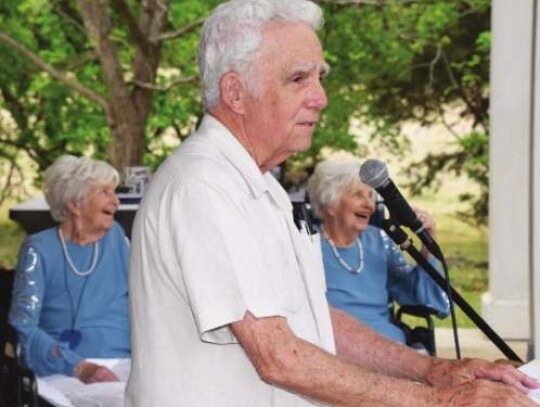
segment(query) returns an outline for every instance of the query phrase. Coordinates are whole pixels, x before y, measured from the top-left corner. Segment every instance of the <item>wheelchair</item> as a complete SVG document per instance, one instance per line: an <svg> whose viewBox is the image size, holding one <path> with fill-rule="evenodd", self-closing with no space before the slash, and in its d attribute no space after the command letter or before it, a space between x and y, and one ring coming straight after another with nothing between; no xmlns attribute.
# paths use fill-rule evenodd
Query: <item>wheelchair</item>
<svg viewBox="0 0 540 407"><path fill-rule="evenodd" d="M18 343L16 331L8 324L8 316L11 303L13 280L15 275L15 271L11 269L0 269L0 406L5 407L54 407L38 396L37 384L34 372L23 365L20 344Z"/></svg>

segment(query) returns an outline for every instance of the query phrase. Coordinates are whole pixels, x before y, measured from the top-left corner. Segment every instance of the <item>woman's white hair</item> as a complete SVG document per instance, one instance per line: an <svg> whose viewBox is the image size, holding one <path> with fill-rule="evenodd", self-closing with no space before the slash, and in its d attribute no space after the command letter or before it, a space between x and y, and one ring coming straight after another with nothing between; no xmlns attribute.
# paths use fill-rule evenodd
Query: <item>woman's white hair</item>
<svg viewBox="0 0 540 407"><path fill-rule="evenodd" d="M87 157L77 157L70 155L63 155L58 158L44 173L43 191L47 202L50 207L51 217L58 222L62 222L68 218L69 214L67 206L68 203L77 203L82 202L86 194L89 183L94 182L112 182L117 186L120 179L119 175L115 168L103 161L94 160Z"/></svg>
<svg viewBox="0 0 540 407"><path fill-rule="evenodd" d="M324 220L325 208L337 204L343 193L359 180L359 172L361 165L361 160L354 158L348 158L344 160L327 160L322 162L317 165L313 174L310 178L307 185L307 189L313 213L319 220Z"/></svg>
<svg viewBox="0 0 540 407"><path fill-rule="evenodd" d="M250 79L252 75L251 68L261 44L262 37L261 32L264 25L270 22L302 22L316 30L323 26L322 12L319 6L309 0L230 0L216 8L212 14L207 18L202 28L199 45L198 58L203 90L203 103L206 111L210 110L217 104L220 94L219 82L223 74L234 71L245 76L250 91L256 90L256 84Z"/></svg>

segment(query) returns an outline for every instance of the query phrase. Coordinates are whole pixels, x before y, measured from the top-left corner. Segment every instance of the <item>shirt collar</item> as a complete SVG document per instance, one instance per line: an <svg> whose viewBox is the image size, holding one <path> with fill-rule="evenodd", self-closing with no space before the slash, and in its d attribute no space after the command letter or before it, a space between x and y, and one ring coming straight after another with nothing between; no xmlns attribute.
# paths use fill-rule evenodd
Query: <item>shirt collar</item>
<svg viewBox="0 0 540 407"><path fill-rule="evenodd" d="M263 194L268 191L278 206L287 211L292 210L292 205L286 193L274 177L268 172L262 174L257 164L237 138L217 119L209 114L207 114L203 117L197 133L208 135L208 142L216 146L226 158L238 171L245 180L254 198L258 198Z"/></svg>

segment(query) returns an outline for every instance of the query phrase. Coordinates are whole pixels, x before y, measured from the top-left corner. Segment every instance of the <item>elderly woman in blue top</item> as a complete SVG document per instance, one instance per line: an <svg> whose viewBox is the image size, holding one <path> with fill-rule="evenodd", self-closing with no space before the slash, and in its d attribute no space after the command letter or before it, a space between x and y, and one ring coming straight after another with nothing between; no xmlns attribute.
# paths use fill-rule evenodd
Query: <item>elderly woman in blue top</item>
<svg viewBox="0 0 540 407"><path fill-rule="evenodd" d="M120 378L104 365L85 360L89 358L130 358L130 330L129 325L127 279L129 243L121 226L114 221L114 215L120 204L114 191L120 179L117 171L105 162L65 155L57 159L44 175L44 192L53 218L60 225L29 236L21 247L14 284L13 297L9 318L10 323L18 332L22 346L24 362L41 377L57 373L78 378L85 383L116 381Z"/></svg>
<svg viewBox="0 0 540 407"><path fill-rule="evenodd" d="M332 305L349 313L375 330L394 340L405 343L406 339L403 331L392 323L388 305L389 297L398 303L410 305L421 304L426 305L438 311L438 317L448 316L449 304L445 294L420 267L408 264L402 254L382 229L369 225L369 221L375 210L374 190L362 183L359 177L360 161L352 158L341 161L331 160L319 163L308 183L308 191L314 215L321 220L321 243L327 286L327 299ZM428 231L434 236L436 224L427 212L417 211ZM437 264L435 258L428 258L432 264ZM422 248L424 255L429 256L428 251Z"/></svg>

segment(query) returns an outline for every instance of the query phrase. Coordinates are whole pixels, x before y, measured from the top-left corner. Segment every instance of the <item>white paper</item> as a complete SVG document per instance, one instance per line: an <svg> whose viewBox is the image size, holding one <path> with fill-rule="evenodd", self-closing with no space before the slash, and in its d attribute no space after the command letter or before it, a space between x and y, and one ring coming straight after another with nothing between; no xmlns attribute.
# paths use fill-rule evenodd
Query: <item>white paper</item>
<svg viewBox="0 0 540 407"><path fill-rule="evenodd" d="M519 366L519 370L528 375L540 381L540 360L534 360L520 367ZM536 403L540 405L540 389L535 389L528 392L529 397L535 401Z"/></svg>
<svg viewBox="0 0 540 407"><path fill-rule="evenodd" d="M38 392L40 396L54 406L59 407L73 407L73 406L69 399L61 392L57 388L50 384L45 380L41 378L37 377L37 382Z"/></svg>
<svg viewBox="0 0 540 407"><path fill-rule="evenodd" d="M105 366L114 372L120 380L119 382L106 382L89 384L85 384L73 377L56 374L41 378L37 378L38 392L40 396L56 407L95 407L99 406L110 407L124 407L124 394L126 382L128 378L130 369L130 358L124 359L87 359L88 362L92 362L100 365Z"/></svg>

